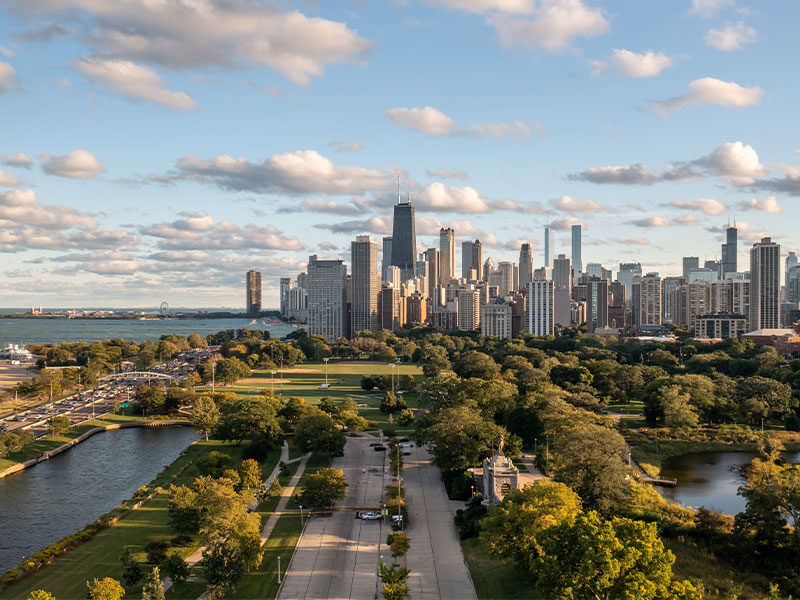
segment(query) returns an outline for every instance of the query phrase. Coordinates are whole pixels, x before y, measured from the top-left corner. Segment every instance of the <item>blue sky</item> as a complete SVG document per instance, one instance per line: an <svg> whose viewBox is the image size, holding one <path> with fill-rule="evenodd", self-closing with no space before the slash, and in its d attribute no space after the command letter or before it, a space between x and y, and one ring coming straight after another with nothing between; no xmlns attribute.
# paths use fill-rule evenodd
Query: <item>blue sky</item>
<svg viewBox="0 0 800 600"><path fill-rule="evenodd" d="M362 232L380 237L390 231L397 173L416 204L419 249L434 245L439 226L454 226L458 242L478 237L493 260L515 259L522 241L534 243L534 263L542 263L542 228L549 221L559 228L558 249L568 254L568 226L584 223L583 263L600 262L615 271L619 262L642 261L644 269L678 275L684 254L718 259L721 232L730 215L740 226L740 270L747 268L747 250L754 239L771 234L786 251L799 249L800 164L797 111L800 87L792 67L798 54L797 3L746 3L739 0L692 0L621 2L585 0L434 0L273 3L238 0L187 0L157 4L142 0L0 0L0 306L143 306L167 301L174 306L243 306L244 272L253 267L263 271L265 305L277 305L277 280L302 270L309 254L349 258L349 241Z"/></svg>

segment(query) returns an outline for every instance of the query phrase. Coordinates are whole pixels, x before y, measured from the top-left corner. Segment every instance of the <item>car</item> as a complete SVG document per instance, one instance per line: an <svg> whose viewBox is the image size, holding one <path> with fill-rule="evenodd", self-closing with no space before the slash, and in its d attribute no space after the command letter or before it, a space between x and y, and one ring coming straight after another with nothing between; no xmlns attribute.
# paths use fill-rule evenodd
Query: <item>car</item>
<svg viewBox="0 0 800 600"><path fill-rule="evenodd" d="M387 451L387 447L379 444L379 445L374 446L373 449L375 451L379 451L383 452Z"/></svg>
<svg viewBox="0 0 800 600"><path fill-rule="evenodd" d="M360 519L369 521L372 520L379 520L382 518L380 513L374 512L357 512L355 517Z"/></svg>
<svg viewBox="0 0 800 600"><path fill-rule="evenodd" d="M369 446L372 447L378 446L382 444L379 442L370 442Z"/></svg>

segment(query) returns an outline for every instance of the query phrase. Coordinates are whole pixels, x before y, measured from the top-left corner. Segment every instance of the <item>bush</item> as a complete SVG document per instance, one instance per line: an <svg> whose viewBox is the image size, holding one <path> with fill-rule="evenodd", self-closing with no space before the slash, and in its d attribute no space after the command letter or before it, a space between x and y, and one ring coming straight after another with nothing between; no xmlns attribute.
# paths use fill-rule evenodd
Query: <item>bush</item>
<svg viewBox="0 0 800 600"><path fill-rule="evenodd" d="M155 565L159 565L166 559L169 546L168 541L161 539L155 539L157 540L152 540L145 545L145 550L148 562Z"/></svg>
<svg viewBox="0 0 800 600"><path fill-rule="evenodd" d="M243 452L243 457L246 459L252 459L260 462L265 460L269 452L272 448L273 444L267 440L263 439L257 439L249 443L245 448Z"/></svg>
<svg viewBox="0 0 800 600"><path fill-rule="evenodd" d="M205 475L214 477L218 477L226 469L233 467L234 462L230 455L217 451L213 451L194 462L201 475Z"/></svg>
<svg viewBox="0 0 800 600"><path fill-rule="evenodd" d="M361 380L361 385L362 389L366 391L370 391L375 388L375 383L371 376L363 376Z"/></svg>
<svg viewBox="0 0 800 600"><path fill-rule="evenodd" d="M193 539L191 535L183 534L178 534L171 539L170 542L172 546L186 546L192 543Z"/></svg>

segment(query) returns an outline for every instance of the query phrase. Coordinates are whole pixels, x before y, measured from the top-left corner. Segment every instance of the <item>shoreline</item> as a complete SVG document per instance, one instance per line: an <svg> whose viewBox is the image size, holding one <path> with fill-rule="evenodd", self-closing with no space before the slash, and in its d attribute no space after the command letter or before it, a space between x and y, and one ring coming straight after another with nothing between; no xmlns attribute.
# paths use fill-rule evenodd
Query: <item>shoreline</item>
<svg viewBox="0 0 800 600"><path fill-rule="evenodd" d="M92 436L98 433L132 427L186 426L192 427L190 420L164 420L162 421L135 421L97 426L85 432L79 436L51 450L46 451L37 457L11 466L0 472L0 479L23 471L66 451Z"/></svg>

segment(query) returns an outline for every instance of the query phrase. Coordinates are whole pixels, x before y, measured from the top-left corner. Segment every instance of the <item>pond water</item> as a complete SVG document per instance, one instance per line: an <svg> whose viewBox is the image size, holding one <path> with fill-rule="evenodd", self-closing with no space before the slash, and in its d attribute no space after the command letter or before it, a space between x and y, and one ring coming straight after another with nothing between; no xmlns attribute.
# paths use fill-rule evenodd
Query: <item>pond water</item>
<svg viewBox="0 0 800 600"><path fill-rule="evenodd" d="M0 479L0 573L10 570L24 559L47 545L79 530L133 495L138 488L148 483L166 466L173 462L185 448L198 438L198 434L188 427L166 427L140 428L136 427L98 433L65 452L14 475Z"/></svg>
<svg viewBox="0 0 800 600"><path fill-rule="evenodd" d="M708 452L710 453L690 454L671 458L663 462L661 476L665 478L676 478L679 484L674 488L661 487L657 488L665 498L678 502L686 506L698 507L703 506L720 513L734 515L745 510L745 499L737 494L737 490L745 481L737 468L750 463L758 454L751 452ZM786 461L796 463L800 462L800 451L785 454Z"/></svg>

